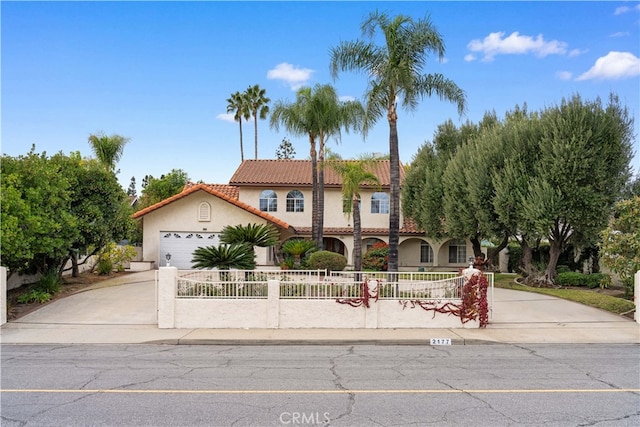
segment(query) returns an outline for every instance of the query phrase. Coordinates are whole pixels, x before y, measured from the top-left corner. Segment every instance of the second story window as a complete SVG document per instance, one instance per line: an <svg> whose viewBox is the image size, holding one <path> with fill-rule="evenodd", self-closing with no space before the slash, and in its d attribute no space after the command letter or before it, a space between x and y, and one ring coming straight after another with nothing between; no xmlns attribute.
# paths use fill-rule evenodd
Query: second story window
<svg viewBox="0 0 640 427"><path fill-rule="evenodd" d="M389 214L389 197L386 193L382 192L377 192L372 195L371 200L371 214Z"/></svg>
<svg viewBox="0 0 640 427"><path fill-rule="evenodd" d="M304 197L302 193L298 190L292 190L287 194L286 201L286 212L304 212Z"/></svg>
<svg viewBox="0 0 640 427"><path fill-rule="evenodd" d="M259 207L261 211L266 212L277 212L277 197L276 193L272 190L264 190L260 195L259 203Z"/></svg>

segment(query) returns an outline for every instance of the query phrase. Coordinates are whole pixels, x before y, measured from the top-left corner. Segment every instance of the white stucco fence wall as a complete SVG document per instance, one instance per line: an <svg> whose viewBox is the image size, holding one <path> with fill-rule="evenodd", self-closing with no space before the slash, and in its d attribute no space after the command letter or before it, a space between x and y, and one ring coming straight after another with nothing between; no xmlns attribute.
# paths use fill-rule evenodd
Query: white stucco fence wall
<svg viewBox="0 0 640 427"><path fill-rule="evenodd" d="M176 282L178 271L176 267L161 267L159 271L158 290L158 328L251 328L260 329L331 328L479 328L479 322L473 321L463 324L457 316L427 311L420 308L403 307L397 300L385 300L371 301L370 308L352 306L338 303L333 299L318 300L296 299L279 299L279 281L271 279L268 283L268 297L263 299L214 299L176 298Z"/></svg>
<svg viewBox="0 0 640 427"><path fill-rule="evenodd" d="M640 324L640 315L639 311L640 301L640 270L638 271L637 271L634 277L634 290L635 312L634 317L636 321L636 322Z"/></svg>
<svg viewBox="0 0 640 427"><path fill-rule="evenodd" d="M0 316L0 325L6 324L7 320L7 271L6 267L0 266L0 311L1 309Z"/></svg>

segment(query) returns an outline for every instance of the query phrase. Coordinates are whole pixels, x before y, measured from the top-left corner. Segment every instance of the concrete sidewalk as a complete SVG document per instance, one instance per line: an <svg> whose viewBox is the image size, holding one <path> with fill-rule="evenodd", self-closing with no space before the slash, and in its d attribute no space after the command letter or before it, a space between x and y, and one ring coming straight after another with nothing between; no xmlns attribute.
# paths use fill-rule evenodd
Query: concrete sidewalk
<svg viewBox="0 0 640 427"><path fill-rule="evenodd" d="M344 345L349 344L429 345L432 339L449 338L454 345L503 343L614 343L640 344L640 325L630 319L597 309L557 298L532 293L501 289L495 289L492 315L489 326L484 329L451 328L447 329L158 329L156 322L155 270L131 274L103 282L84 291L56 301L15 321L3 325L0 331L0 339L3 344L75 344L79 343L102 344L131 344L146 343L169 344L223 344L227 345L300 344Z"/></svg>

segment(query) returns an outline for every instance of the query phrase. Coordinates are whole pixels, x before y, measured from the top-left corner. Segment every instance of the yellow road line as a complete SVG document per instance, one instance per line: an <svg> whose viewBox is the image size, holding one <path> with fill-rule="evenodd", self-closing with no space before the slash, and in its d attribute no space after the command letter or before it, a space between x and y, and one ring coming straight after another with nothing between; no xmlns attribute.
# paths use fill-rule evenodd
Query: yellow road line
<svg viewBox="0 0 640 427"><path fill-rule="evenodd" d="M509 393L516 394L541 393L640 393L640 389L492 389L467 389L457 390L451 389L447 390L429 389L423 390L419 389L391 390L172 390L168 389L158 390L112 389L86 389L80 390L58 389L0 389L0 393L72 393L95 394L101 393L108 394L219 394L333 394L462 394L466 393L485 394L492 394Z"/></svg>

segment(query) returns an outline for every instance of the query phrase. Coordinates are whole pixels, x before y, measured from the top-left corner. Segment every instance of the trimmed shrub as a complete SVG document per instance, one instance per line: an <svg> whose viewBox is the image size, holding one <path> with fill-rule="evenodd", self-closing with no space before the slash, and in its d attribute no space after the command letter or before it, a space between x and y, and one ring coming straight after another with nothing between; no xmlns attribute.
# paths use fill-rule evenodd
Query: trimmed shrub
<svg viewBox="0 0 640 427"><path fill-rule="evenodd" d="M370 271L387 271L387 267L389 250L388 244L384 243L376 243L363 255L362 260L362 266L363 270Z"/></svg>
<svg viewBox="0 0 640 427"><path fill-rule="evenodd" d="M347 266L347 260L345 256L334 252L324 250L322 251L313 252L309 257L307 265L310 269L317 269L331 271L341 271Z"/></svg>
<svg viewBox="0 0 640 427"><path fill-rule="evenodd" d="M609 275L602 273L585 274L577 272L565 272L558 274L555 283L560 286L570 286L579 287L584 286L590 289L599 288L606 288L611 284L611 279Z"/></svg>

